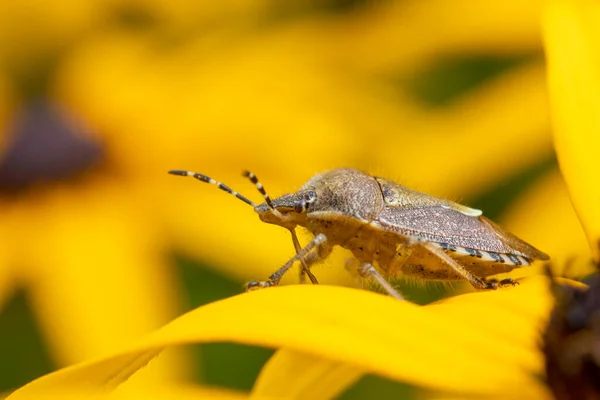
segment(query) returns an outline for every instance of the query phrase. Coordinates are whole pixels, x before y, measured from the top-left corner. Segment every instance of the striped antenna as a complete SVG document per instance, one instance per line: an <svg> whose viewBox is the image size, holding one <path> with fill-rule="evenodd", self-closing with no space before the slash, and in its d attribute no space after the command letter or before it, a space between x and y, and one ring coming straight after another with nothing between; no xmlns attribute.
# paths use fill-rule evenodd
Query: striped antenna
<svg viewBox="0 0 600 400"><path fill-rule="evenodd" d="M274 210L274 207L270 197L265 190L263 186L259 181L255 174L249 171L244 171L242 175L248 178L249 178L252 183L253 183L264 198L267 204L270 208Z"/></svg>
<svg viewBox="0 0 600 400"><path fill-rule="evenodd" d="M167 173L180 176L189 176L197 179L203 182L215 185L220 189L228 193L233 195L247 204L255 207L258 205L250 200L222 183L215 180L205 175L200 174L195 172L183 170L171 170Z"/></svg>

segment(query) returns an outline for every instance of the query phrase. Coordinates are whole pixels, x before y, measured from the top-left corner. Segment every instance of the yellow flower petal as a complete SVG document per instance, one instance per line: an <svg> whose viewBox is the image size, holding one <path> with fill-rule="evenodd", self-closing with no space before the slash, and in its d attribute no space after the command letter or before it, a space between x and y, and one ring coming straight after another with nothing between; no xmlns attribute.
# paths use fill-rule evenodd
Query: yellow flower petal
<svg viewBox="0 0 600 400"><path fill-rule="evenodd" d="M186 384L178 384L158 385L155 383L147 383L142 387L132 387L128 384L122 386L117 390L109 394L110 399L120 400L137 399L144 400L148 399L165 400L188 400L209 399L232 400L238 400L247 399L249 395L245 393L227 389L214 387Z"/></svg>
<svg viewBox="0 0 600 400"><path fill-rule="evenodd" d="M75 0L62 1L58 4L41 3L34 0L26 0L17 2L0 2L0 56L2 68L16 69L20 73L30 73L37 65L26 64L36 62L48 62L48 57L61 50L81 35L88 29L99 21L102 14L101 2L82 2Z"/></svg>
<svg viewBox="0 0 600 400"><path fill-rule="evenodd" d="M163 253L153 233L152 221L147 218L152 213L143 211L143 204L133 198L129 190L110 180L89 181L75 192L72 187L57 188L47 193L40 191L37 196L5 204L2 208L2 219L9 229L3 230L2 241L13 251L11 263L20 267L15 272L29 286L33 306L54 356L59 364L65 365L105 353L163 324L177 313L177 296L173 279L167 265L162 262ZM163 377L185 376L192 367L185 355L170 355L171 361L152 372Z"/></svg>
<svg viewBox="0 0 600 400"><path fill-rule="evenodd" d="M271 357L262 370L252 390L252 399L263 397L282 398L303 398L315 400L333 398L343 392L360 378L363 374L360 369L351 365L288 349L281 349Z"/></svg>
<svg viewBox="0 0 600 400"><path fill-rule="evenodd" d="M473 91L449 106L437 111L428 111L415 115L400 128L388 131L386 136L374 142L369 149L373 155L371 165L383 171L379 175L388 176L417 189L444 196L463 197L467 194L481 193L493 187L495 183L545 159L552 156L551 140L547 132L550 124L543 66L534 63L523 66L501 76Z"/></svg>
<svg viewBox="0 0 600 400"><path fill-rule="evenodd" d="M151 40L142 38L138 40L120 36L104 37L77 52L65 64L58 79L56 92L72 107L105 132L107 144L123 163L144 177L155 177L172 168L202 168L206 174L216 170L239 174L241 168L250 168L256 171L274 171L285 178L302 177L307 172L341 165L360 149L360 143L351 139L352 122L345 119L346 99L348 90L335 74L325 69L325 61L315 57L313 44L317 33L302 35L295 28L267 36L259 35L239 39L227 46L206 49L206 41L212 38L201 37L188 46L165 55L150 50ZM175 98L179 106L171 107ZM318 144L310 138L319 137Z"/></svg>
<svg viewBox="0 0 600 400"><path fill-rule="evenodd" d="M543 2L539 0L523 2L513 0L497 3L492 7L487 3L474 0L464 0L449 2L445 0L413 0L377 3L378 6L351 21L350 32L344 32L355 63L367 69L394 69L403 68L418 69L426 62L441 54L477 53L482 54L516 54L534 51L540 47L539 18Z"/></svg>
<svg viewBox="0 0 600 400"><path fill-rule="evenodd" d="M16 107L15 103L14 94L11 86L5 76L0 75L0 155L3 155L6 147L11 122L12 122L10 118Z"/></svg>
<svg viewBox="0 0 600 400"><path fill-rule="evenodd" d="M5 245L0 246L0 311L4 308L5 303L12 295L18 284L14 276L11 266L9 252ZM0 237L5 236L6 226L2 225L0 228Z"/></svg>
<svg viewBox="0 0 600 400"><path fill-rule="evenodd" d="M574 210L565 184L558 170L554 170L538 181L519 198L500 222L505 228L531 243L551 256L553 272L559 276L582 277L594 272L595 268L592 263L590 250L585 235ZM529 268L524 268L511 272L512 277L529 275L533 273L544 273L542 266L536 265Z"/></svg>
<svg viewBox="0 0 600 400"><path fill-rule="evenodd" d="M548 75L556 148L561 169L567 183L573 203L586 233L596 261L600 262L600 187L597 183L600 166L600 134L600 65L600 3L588 0L556 0L549 2L544 17L544 35L548 64Z"/></svg>
<svg viewBox="0 0 600 400"><path fill-rule="evenodd" d="M539 337L532 333L547 318L551 302L547 279L541 277L527 281L513 289L487 293L466 294L431 308L421 307L367 291L320 285L293 285L248 293L206 305L180 317L140 342L109 357L83 363L45 376L16 391L12 399L60 386L86 383L97 386L113 386L124 380L138 368L146 363L164 347L193 342L229 341L269 347L282 347L352 365L371 373L429 388L476 394L494 393L519 394L525 397L538 395L545 390L538 384L535 376L541 374L541 356L537 348Z"/></svg>
<svg viewBox="0 0 600 400"><path fill-rule="evenodd" d="M222 26L250 24L256 21L257 17L262 13L270 11L271 3L267 0L243 0L211 2L200 2L181 0L168 1L164 0L146 0L142 1L120 0L104 0L102 1L116 10L123 9L127 12L129 10L154 19L161 24L161 28L170 33L176 32L188 35L192 29L202 26L203 30Z"/></svg>
<svg viewBox="0 0 600 400"><path fill-rule="evenodd" d="M144 387L132 389L125 386L116 391L112 392L84 389L63 388L32 394L21 398L32 400L78 400L82 399L91 400L145 400L149 399L156 400L194 400L206 398L210 399L231 400L241 400L249 398L247 394L222 389L198 386L174 385L166 385L156 386L151 384Z"/></svg>

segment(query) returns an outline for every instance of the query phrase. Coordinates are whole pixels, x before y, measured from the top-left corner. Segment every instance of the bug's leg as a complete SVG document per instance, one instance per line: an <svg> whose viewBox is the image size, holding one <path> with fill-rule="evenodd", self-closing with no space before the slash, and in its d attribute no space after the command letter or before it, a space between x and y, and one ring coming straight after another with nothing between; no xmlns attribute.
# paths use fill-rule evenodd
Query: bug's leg
<svg viewBox="0 0 600 400"><path fill-rule="evenodd" d="M402 300L404 299L378 272L371 264L365 263L361 263L357 258L351 258L346 260L345 265L345 269L354 277L358 280L359 286L360 288L364 288L364 284L365 278L372 278L392 296ZM397 253L390 265L390 270L401 268L402 266L411 255L413 247L399 247Z"/></svg>
<svg viewBox="0 0 600 400"><path fill-rule="evenodd" d="M255 281L249 282L246 286L246 291L278 285L282 277L293 265L295 261L305 258L314 248L319 246L327 241L326 235L318 234L303 248L293 257L281 267L271 275L267 281Z"/></svg>
<svg viewBox="0 0 600 400"><path fill-rule="evenodd" d="M303 259L305 262L309 272L313 265L327 258L331 254L333 247L329 243L325 242L318 246L317 246L315 250L307 254ZM314 284L319 284L316 278L313 274L314 282L311 278L311 282ZM312 273L308 274L309 278L312 274Z"/></svg>
<svg viewBox="0 0 600 400"><path fill-rule="evenodd" d="M306 275L305 273L306 267L303 262L303 265L299 273L299 283L301 284L305 284L306 282ZM316 277L315 278L316 280Z"/></svg>
<svg viewBox="0 0 600 400"><path fill-rule="evenodd" d="M404 300L404 297L389 284L386 279L382 277L372 264L364 263L359 267L358 271L361 277L366 278L371 278L377 282L388 294L395 298L399 300Z"/></svg>
<svg viewBox="0 0 600 400"><path fill-rule="evenodd" d="M519 285L519 281L515 281L511 278L506 278L499 281L496 279L491 278L493 279L486 279L485 281L490 285L495 285L496 287L513 286Z"/></svg>
<svg viewBox="0 0 600 400"><path fill-rule="evenodd" d="M306 279L307 274L313 285L314 284L318 284L318 280L312 273L306 259L309 257L305 257L300 259L302 265L300 269L300 273L299 278L301 284L304 284ZM294 246L297 254L301 251L301 247L295 231L294 229L290 229L290 233L291 233Z"/></svg>
<svg viewBox="0 0 600 400"><path fill-rule="evenodd" d="M475 288L480 290L495 289L502 286L509 285L508 281L496 282L498 281L484 279L473 274L447 254L440 248L431 243L426 243L422 245L429 251L445 262L448 265L458 274L468 280Z"/></svg>

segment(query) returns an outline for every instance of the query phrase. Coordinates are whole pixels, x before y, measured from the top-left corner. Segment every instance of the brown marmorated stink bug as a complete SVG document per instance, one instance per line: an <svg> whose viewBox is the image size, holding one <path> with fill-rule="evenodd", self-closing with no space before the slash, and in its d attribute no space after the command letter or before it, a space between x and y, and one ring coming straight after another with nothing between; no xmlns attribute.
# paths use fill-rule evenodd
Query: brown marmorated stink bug
<svg viewBox="0 0 600 400"><path fill-rule="evenodd" d="M296 255L265 280L247 283L246 290L275 286L296 261L301 261L301 282L306 274L313 283L319 283L309 269L313 264L328 257L335 245L351 250L356 259L354 263L359 276L372 279L392 296L401 299L401 295L389 284L386 278L405 275L428 280L444 281L466 279L477 289L482 290L516 284L510 279L498 281L486 277L510 271L517 267L530 265L533 260L548 260L548 256L506 231L482 215L481 211L409 189L397 183L350 168L339 168L314 176L296 192L271 199L253 173L243 172L256 186L265 199L264 203L256 204L223 184L207 176L190 171L172 170L171 174L191 177L214 185L252 206L263 222L283 226L291 232ZM305 247L301 248L295 232L297 225L305 228L315 236Z"/></svg>

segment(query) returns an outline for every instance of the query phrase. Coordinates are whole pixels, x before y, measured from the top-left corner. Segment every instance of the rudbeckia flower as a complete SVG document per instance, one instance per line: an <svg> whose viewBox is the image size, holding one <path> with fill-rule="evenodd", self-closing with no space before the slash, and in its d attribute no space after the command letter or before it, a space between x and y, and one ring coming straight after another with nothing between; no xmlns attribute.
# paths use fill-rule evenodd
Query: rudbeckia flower
<svg viewBox="0 0 600 400"><path fill-rule="evenodd" d="M553 304L544 278L527 278L516 289L470 294L425 307L396 302L373 293L326 286L290 286L240 296L214 303L185 315L133 346L124 345L168 320L181 308L172 267L163 257L171 246L205 262L240 281L265 277L290 256L289 235L258 223L252 210L220 192L165 175L172 168L198 169L242 190L241 168L250 168L260 176L271 195L290 191L317 171L349 164L392 177L415 188L450 197L482 194L501 181L552 157L543 62L527 59L452 102L435 107L414 100L409 89L397 91L382 83L399 78L407 89L413 76L437 59L457 54L502 55L529 54L539 49L538 3L509 1L492 9L472 1L452 2L457 14L449 19L447 2L411 1L370 4L338 14L310 14L298 6L284 9L259 1L238 6L189 8L185 3L147 2L148 6L119 1L50 9L31 24L2 23L0 40L16 53L1 54L18 71L53 56L52 75L43 82L46 99L40 105L22 100L9 71L0 72L0 123L17 134L1 138L5 156L2 179L13 193L31 161L14 155L32 141L39 145L41 127L56 135L50 144L67 143L35 171L34 178L59 168L70 153L89 155L36 188L3 199L0 259L0 300L6 300L18 285L26 287L50 348L60 366L125 348L121 351L48 375L16 392L13 397L67 396L67 389L87 381L92 387L115 388L164 348L186 343L228 341L280 349L262 371L250 395L328 398L340 393L366 373L456 395L547 396L547 387L530 377L543 374L543 363L536 341ZM594 137L590 137L594 99L587 89L595 87L594 51L565 41L581 36L593 48L592 32L575 17L561 27L549 8L547 37L557 152L569 191L556 171L539 181L504 221L508 228L551 253L559 270L574 253L589 259L583 233L568 203L570 194L591 244L595 239L595 188L583 187L594 175ZM193 369L182 355L164 364L164 354L123 386L183 375ZM45 37L43 49L8 46L18 37ZM352 285L336 274L339 267L318 270L320 282ZM113 19L132 21L136 29L122 29ZM343 253L329 263L342 265ZM0 15L30 15L21 10ZM590 70L571 72L585 64Z"/></svg>
<svg viewBox="0 0 600 400"><path fill-rule="evenodd" d="M34 399L52 392L116 388L160 353L164 348L183 344L228 341L280 349L265 366L251 393L244 394L252 398L329 398L338 395L364 374L373 374L408 383L449 396L551 399L552 393L545 379L545 362L540 341L555 303L549 279L544 276L532 276L522 280L518 287L490 292L468 293L426 306L420 306L363 290L325 285L289 285L242 294L197 308L120 351L72 366L37 379L13 393L9 399ZM547 6L544 16L544 28L554 135L561 168L577 213L597 263L600 221L595 205L600 196L598 185L591 184L598 168L596 153L600 146L596 133L600 127L597 110L600 103L600 53L596 44L600 39L600 5L584 0L577 1L553 0ZM581 288L584 284L562 279L563 284ZM117 399L121 392L117 390L105 397ZM565 235L556 229L555 236Z"/></svg>

